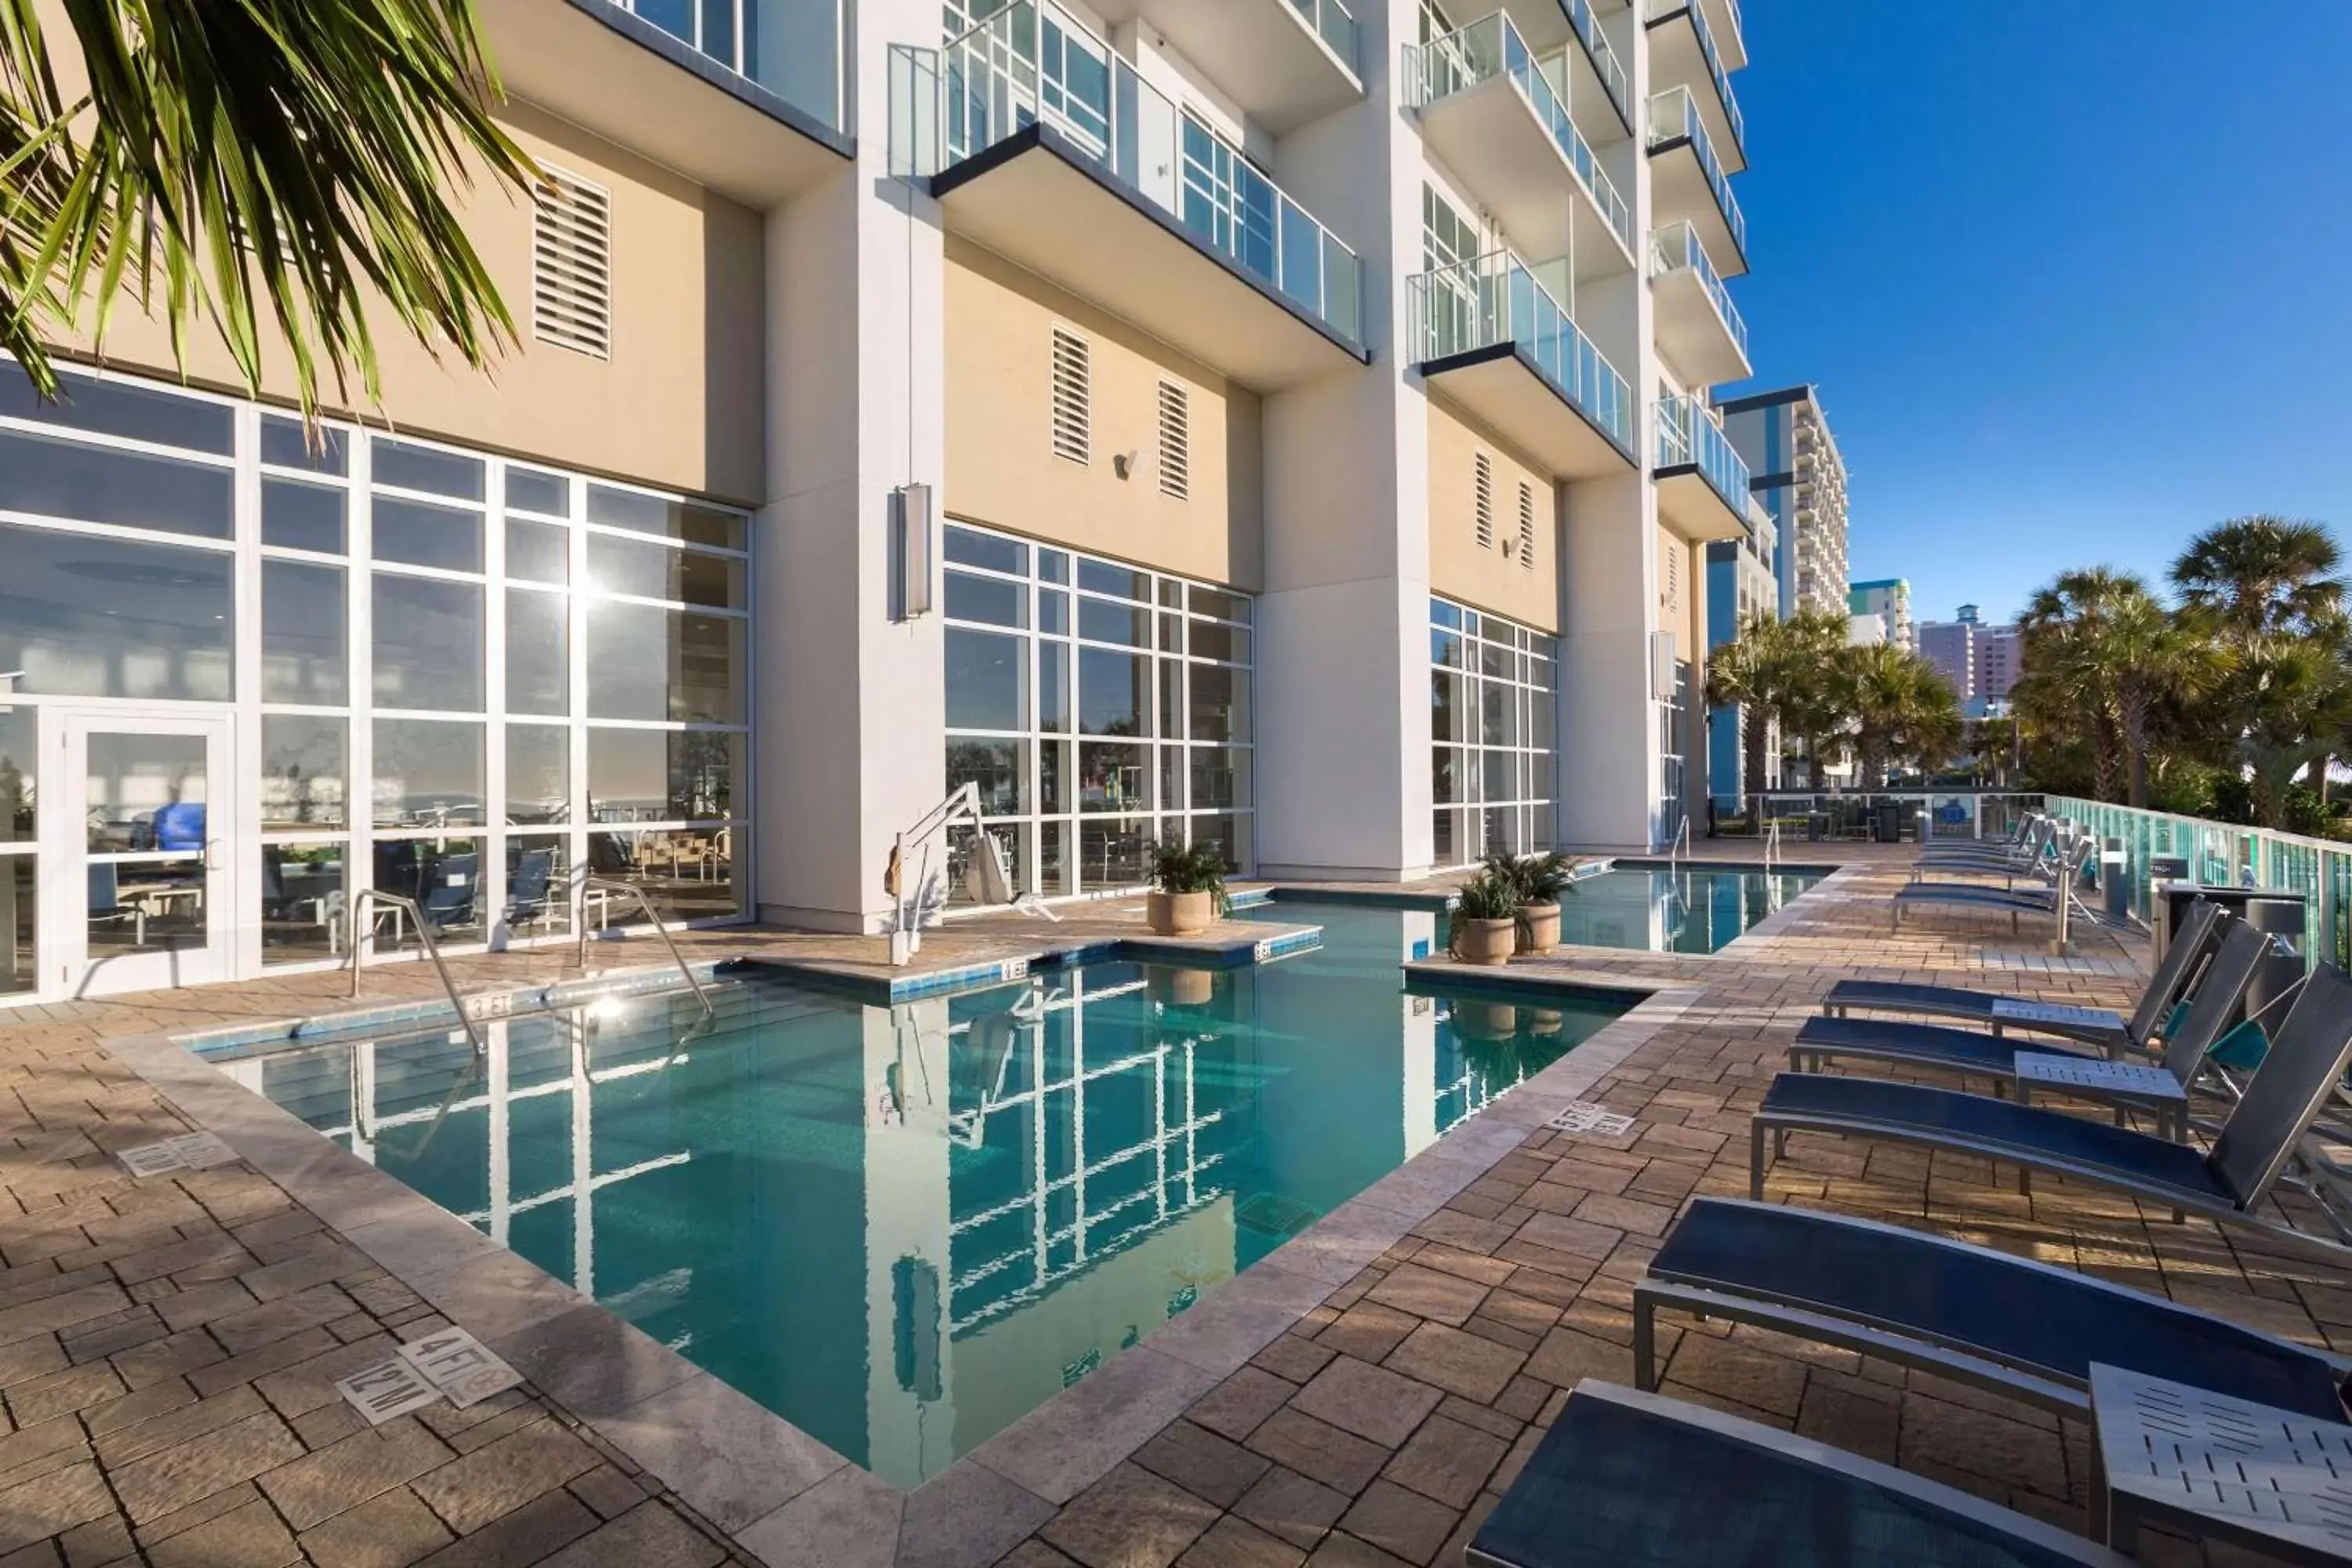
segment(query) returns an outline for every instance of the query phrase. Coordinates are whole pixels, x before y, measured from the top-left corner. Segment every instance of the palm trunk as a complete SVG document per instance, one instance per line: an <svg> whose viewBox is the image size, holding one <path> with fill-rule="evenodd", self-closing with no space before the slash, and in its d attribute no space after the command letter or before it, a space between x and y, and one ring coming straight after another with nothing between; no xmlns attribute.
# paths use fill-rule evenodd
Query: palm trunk
<svg viewBox="0 0 2352 1568"><path fill-rule="evenodd" d="M2127 702L2124 713L2124 736L2129 768L2128 803L2133 808L2145 809L2147 802L2147 706L2144 702Z"/></svg>
<svg viewBox="0 0 2352 1568"><path fill-rule="evenodd" d="M1761 797L1766 788L1766 743L1768 737L1768 719L1757 704L1749 703L1741 707L1742 726L1743 786L1745 794L1756 801L1759 830L1761 830L1763 806Z"/></svg>

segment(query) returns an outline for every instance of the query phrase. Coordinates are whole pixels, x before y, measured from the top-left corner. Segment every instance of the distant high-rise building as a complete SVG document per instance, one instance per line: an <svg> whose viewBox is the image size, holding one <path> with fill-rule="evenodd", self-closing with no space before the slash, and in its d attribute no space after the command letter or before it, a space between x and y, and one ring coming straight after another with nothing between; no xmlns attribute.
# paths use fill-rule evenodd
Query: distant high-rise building
<svg viewBox="0 0 2352 1568"><path fill-rule="evenodd" d="M1949 679L1969 717L1990 717L2004 710L2020 669L2021 637L2016 625L1986 625L1977 605L1962 605L1954 621L1922 623L1917 631L1919 651Z"/></svg>
<svg viewBox="0 0 2352 1568"><path fill-rule="evenodd" d="M1822 413L1816 387L1807 384L1732 399L1719 405L1726 433L1750 469L1752 487L1774 520L1779 543L1774 568L1782 616L1801 610L1840 611L1845 606L1847 574L1847 471Z"/></svg>
<svg viewBox="0 0 2352 1568"><path fill-rule="evenodd" d="M1847 609L1853 616L1878 616L1884 625L1884 641L1914 652L1917 647L1907 580L1896 578L1853 583L1849 591Z"/></svg>

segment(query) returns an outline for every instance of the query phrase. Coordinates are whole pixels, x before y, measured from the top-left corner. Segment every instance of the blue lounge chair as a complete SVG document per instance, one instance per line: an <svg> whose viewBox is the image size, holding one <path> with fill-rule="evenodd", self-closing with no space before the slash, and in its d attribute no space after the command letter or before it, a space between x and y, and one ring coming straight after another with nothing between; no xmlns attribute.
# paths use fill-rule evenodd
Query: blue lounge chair
<svg viewBox="0 0 2352 1568"><path fill-rule="evenodd" d="M2019 1167L2077 1179L2214 1219L2309 1240L2302 1232L2256 1217L2254 1208L2279 1181L2301 1140L2352 1062L2352 978L2324 967L2307 978L2268 1054L2206 1153L2193 1146L2053 1110L1904 1083L1806 1073L1777 1074L1751 1123L1751 1198L1762 1198L1768 1135L1778 1151L1792 1131L1820 1131L1977 1155Z"/></svg>
<svg viewBox="0 0 2352 1568"><path fill-rule="evenodd" d="M1640 1387L1656 1387L1654 1314L1662 1309L1749 1324L1924 1370L2077 1420L2087 1416L2094 1361L2189 1383L2324 1420L2347 1422L2341 1385L2348 1365L2339 1357L2075 1271L1893 1225L1769 1204L1701 1196L1668 1233L1634 1292L1634 1364Z"/></svg>
<svg viewBox="0 0 2352 1568"><path fill-rule="evenodd" d="M1521 1472L1466 1548L1466 1561L1482 1568L2126 1568L2128 1559L2064 1531L1925 1479L1778 1429L1646 1393L1590 1380L1578 1384Z"/></svg>
<svg viewBox="0 0 2352 1568"><path fill-rule="evenodd" d="M1790 1067L1795 1071L1816 1071L1835 1059L1875 1060L1916 1068L2008 1080L2014 1072L2020 1052L2081 1056L2089 1062L2106 1059L2095 1054L2056 1050L2046 1041L1947 1026L1870 1018L1816 1017L1807 1020L1787 1049ZM2270 938L2243 921L2232 921L2217 955L2203 969L2187 1016L2166 1040L2161 1063L2185 1089L2191 1083L2209 1052L2229 1027L2270 945ZM2200 903L2205 919L2174 943L2132 1023L2168 1014L2189 977L2191 945L2205 947L2217 925L2215 906ZM2131 1036L2131 1044L2142 1044L2147 1037Z"/></svg>
<svg viewBox="0 0 2352 1568"><path fill-rule="evenodd" d="M2054 886L2040 889L1998 889L1960 882L1916 882L1897 889L1890 900L1893 927L1899 930L1904 913L1926 906L1954 907L1997 914L2008 913L2014 931L2021 915L2055 916L2060 898L2073 899L2072 882L2086 864L2093 842L2086 838L2078 841L2061 857L2053 871Z"/></svg>
<svg viewBox="0 0 2352 1568"><path fill-rule="evenodd" d="M2175 999L2170 994L2185 984L2214 937L2221 910L2209 900L2198 900L2192 908L2129 1021L2106 1009L2052 1008L2043 1004L2026 1004L2012 994L1964 988L1863 980L1841 980L1822 997L1822 1013L1824 1017L1846 1017L1855 1010L1899 1013L1958 1019L1983 1026L1998 1037L2010 1028L2028 1029L2097 1046L2112 1054L2149 1047Z"/></svg>

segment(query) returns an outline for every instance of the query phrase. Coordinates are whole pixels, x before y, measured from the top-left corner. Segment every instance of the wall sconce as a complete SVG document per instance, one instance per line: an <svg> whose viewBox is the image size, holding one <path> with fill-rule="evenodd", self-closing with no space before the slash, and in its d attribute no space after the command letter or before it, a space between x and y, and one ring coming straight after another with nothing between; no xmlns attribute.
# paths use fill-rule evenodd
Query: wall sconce
<svg viewBox="0 0 2352 1568"><path fill-rule="evenodd" d="M897 567L897 618L907 621L927 614L933 608L932 587L935 531L930 485L912 482L892 491L892 549Z"/></svg>

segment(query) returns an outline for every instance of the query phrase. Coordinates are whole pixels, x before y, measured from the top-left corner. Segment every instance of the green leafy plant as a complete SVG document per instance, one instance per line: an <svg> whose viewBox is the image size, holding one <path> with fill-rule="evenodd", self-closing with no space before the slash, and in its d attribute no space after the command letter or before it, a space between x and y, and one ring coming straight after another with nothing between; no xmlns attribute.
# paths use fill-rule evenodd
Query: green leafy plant
<svg viewBox="0 0 2352 1568"><path fill-rule="evenodd" d="M1457 889L1454 913L1458 920L1510 920L1516 917L1523 900L1515 877L1489 868L1472 876Z"/></svg>
<svg viewBox="0 0 2352 1568"><path fill-rule="evenodd" d="M1166 894L1208 893L1213 896L1213 905L1220 919L1231 913L1232 901L1223 881L1226 865L1222 849L1214 843L1162 841L1149 847L1151 886Z"/></svg>
<svg viewBox="0 0 2352 1568"><path fill-rule="evenodd" d="M1517 890L1520 906L1557 903L1563 895L1574 895L1574 861L1563 852L1553 851L1536 856L1517 857L1502 851L1488 855L1481 864L1485 874L1499 877L1510 882Z"/></svg>

